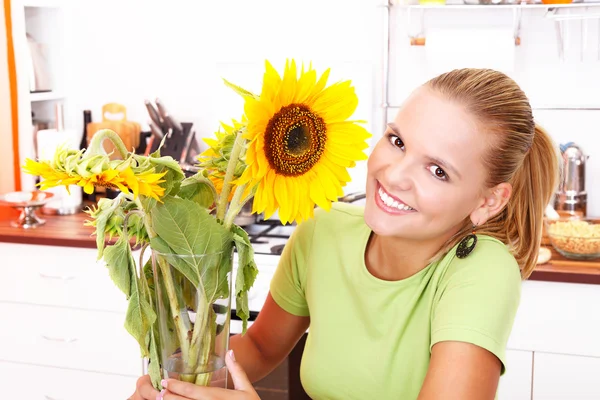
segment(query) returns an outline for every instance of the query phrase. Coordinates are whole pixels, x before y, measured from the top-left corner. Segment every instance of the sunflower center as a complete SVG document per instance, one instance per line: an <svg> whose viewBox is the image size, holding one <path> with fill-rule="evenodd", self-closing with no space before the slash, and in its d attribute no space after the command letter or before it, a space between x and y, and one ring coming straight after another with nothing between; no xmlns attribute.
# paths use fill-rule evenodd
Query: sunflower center
<svg viewBox="0 0 600 400"><path fill-rule="evenodd" d="M324 151L327 136L325 123L323 119L311 111L305 104L291 104L280 109L271 119L266 127L264 151L270 166L276 173L287 176L299 176L309 171L319 160Z"/></svg>

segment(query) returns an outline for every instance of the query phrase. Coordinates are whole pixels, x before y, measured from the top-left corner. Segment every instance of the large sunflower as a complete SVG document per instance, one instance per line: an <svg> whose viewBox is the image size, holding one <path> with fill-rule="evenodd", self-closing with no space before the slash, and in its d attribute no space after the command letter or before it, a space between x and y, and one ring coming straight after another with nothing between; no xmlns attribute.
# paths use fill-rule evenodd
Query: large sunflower
<svg viewBox="0 0 600 400"><path fill-rule="evenodd" d="M355 161L368 158L362 151L368 147L366 141L371 135L355 121L348 120L357 107L358 100L350 81L338 82L326 88L329 73L329 69L317 79L317 72L310 66L306 72L302 66L299 77L295 61L287 62L282 78L267 60L262 89L260 97L245 96L245 112L248 122L246 137L249 141L245 160L248 167L237 183L251 186L258 185L254 198L253 211L259 213L264 212L267 219L279 208L279 217L283 223L305 220L312 217L315 204L329 211L332 202L343 194L342 187L351 180L346 168L355 166Z"/></svg>

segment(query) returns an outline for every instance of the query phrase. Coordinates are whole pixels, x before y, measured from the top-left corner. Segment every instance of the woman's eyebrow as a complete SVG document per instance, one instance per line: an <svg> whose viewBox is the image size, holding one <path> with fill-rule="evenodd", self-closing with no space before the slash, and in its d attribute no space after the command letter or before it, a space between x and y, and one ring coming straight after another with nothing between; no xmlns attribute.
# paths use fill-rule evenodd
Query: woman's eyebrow
<svg viewBox="0 0 600 400"><path fill-rule="evenodd" d="M460 179L462 179L462 177L458 170L449 163L439 158L430 156L425 156L426 159L435 164L440 166L449 171ZM398 124L391 122L386 125L392 130L392 132L402 138Z"/></svg>

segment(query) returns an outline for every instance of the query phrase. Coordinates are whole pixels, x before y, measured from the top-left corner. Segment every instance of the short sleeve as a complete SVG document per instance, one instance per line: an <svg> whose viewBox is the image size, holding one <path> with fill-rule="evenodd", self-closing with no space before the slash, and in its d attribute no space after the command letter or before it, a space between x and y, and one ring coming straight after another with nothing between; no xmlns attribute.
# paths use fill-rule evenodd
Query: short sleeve
<svg viewBox="0 0 600 400"><path fill-rule="evenodd" d="M316 221L312 218L301 223L296 227L286 244L283 251L277 268L272 279L270 286L270 293L275 302L286 311L294 315L301 316L309 316L309 311L305 293L306 278L309 261L309 257L312 245Z"/></svg>
<svg viewBox="0 0 600 400"><path fill-rule="evenodd" d="M502 243L494 240L481 238L472 254L463 259L453 258L440 284L437 301L433 306L431 334L431 346L441 341L458 341L472 343L489 351L498 357L502 364L502 375L506 368L505 349L510 335L520 300L521 286L521 277L517 262Z"/></svg>

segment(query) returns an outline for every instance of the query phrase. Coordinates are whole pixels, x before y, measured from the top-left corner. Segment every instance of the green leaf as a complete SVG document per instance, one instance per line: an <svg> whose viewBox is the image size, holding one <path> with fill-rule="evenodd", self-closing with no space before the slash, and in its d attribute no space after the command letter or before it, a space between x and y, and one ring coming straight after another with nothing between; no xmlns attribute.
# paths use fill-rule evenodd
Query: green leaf
<svg viewBox="0 0 600 400"><path fill-rule="evenodd" d="M95 225L96 243L98 251L97 259L100 260L103 256L105 245L105 238L110 226L109 222L114 217L115 213L122 213L120 207L124 201L123 197L120 196L114 199L100 199L96 210L91 213L91 215L94 219L93 225Z"/></svg>
<svg viewBox="0 0 600 400"><path fill-rule="evenodd" d="M158 350L159 346L158 343L158 335L155 329L151 329L150 334L149 353L149 357L148 372L152 383L154 388L158 390L162 390L162 387L160 383L162 379L161 370L161 365L160 358Z"/></svg>
<svg viewBox="0 0 600 400"><path fill-rule="evenodd" d="M109 271L110 277L116 286L126 295L127 299L131 297L130 260L131 254L129 244L125 236L121 236L114 245L107 247L104 252L104 260Z"/></svg>
<svg viewBox="0 0 600 400"><path fill-rule="evenodd" d="M236 315L242 319L243 326L242 333L246 333L247 323L250 315L248 303L248 292L254 283L258 272L254 259L253 249L246 231L234 224L232 227L233 234L233 238L238 254L238 267L235 284L236 306Z"/></svg>
<svg viewBox="0 0 600 400"><path fill-rule="evenodd" d="M158 349L160 348L160 336L158 333L158 321L156 320L152 325L147 335L146 346L148 348L144 349L149 359L148 371L153 385L158 391L162 389L160 382L162 378L161 373L161 361ZM155 289L152 266L152 261L150 258L143 267L143 275L140 280L140 287L144 297L152 309L156 310L157 303Z"/></svg>
<svg viewBox="0 0 600 400"><path fill-rule="evenodd" d="M126 314L125 327L127 330L138 342L142 351L143 355L147 356L148 354L146 339L152 326L156 320L156 315L148 299L143 292L143 287L146 276L137 277L136 268L136 264L132 256L131 250L126 236L122 236L119 240L123 239L127 245L126 249L128 264L128 269L130 276L130 293L129 302Z"/></svg>
<svg viewBox="0 0 600 400"><path fill-rule="evenodd" d="M178 196L185 199L189 199L194 201L204 208L211 208L218 200L217 193L211 180L203 176L199 173L185 179L182 183L179 191Z"/></svg>
<svg viewBox="0 0 600 400"><path fill-rule="evenodd" d="M244 89L239 86L232 83L223 78L223 80L226 86L227 86L243 97L250 97L254 99L259 99L259 96L256 95Z"/></svg>
<svg viewBox="0 0 600 400"><path fill-rule="evenodd" d="M167 174L163 178L166 182L162 183L161 186L165 187L165 195L175 195L179 191L181 182L185 177L185 176L178 162L169 156L158 157L160 158L152 157L148 158L151 164L155 167L155 171L158 173L164 172L167 168Z"/></svg>
<svg viewBox="0 0 600 400"><path fill-rule="evenodd" d="M158 237L151 240L151 246L162 253L175 256L167 256L169 261L197 287L202 273L201 258L192 256L197 256L221 252L231 240L231 235L208 211L192 200L177 198L167 198L164 203L159 204L151 210L152 225ZM179 256L189 256L187 257L174 257Z"/></svg>

